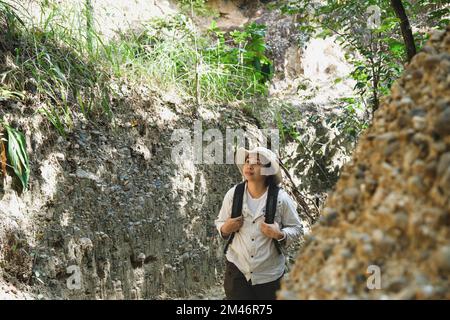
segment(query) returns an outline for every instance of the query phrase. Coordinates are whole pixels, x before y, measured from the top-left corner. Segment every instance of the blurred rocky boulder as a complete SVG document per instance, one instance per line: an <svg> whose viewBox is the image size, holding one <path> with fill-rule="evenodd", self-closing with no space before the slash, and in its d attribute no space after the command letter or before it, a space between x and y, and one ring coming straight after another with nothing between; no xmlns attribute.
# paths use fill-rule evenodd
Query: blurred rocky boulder
<svg viewBox="0 0 450 320"><path fill-rule="evenodd" d="M381 107L376 113L373 123L360 139L351 162L344 167L334 191L329 197L321 219L315 226L299 253L295 266L283 283L277 297L284 299L450 299L450 25L446 31L436 31L421 52L416 55L401 77L392 88L391 95L384 100Z"/></svg>

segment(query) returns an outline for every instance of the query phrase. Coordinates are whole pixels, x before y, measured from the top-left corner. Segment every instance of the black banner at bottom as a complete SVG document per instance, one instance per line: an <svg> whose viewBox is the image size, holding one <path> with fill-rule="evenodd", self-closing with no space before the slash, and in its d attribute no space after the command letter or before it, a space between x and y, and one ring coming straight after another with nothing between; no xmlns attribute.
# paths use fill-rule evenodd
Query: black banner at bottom
<svg viewBox="0 0 450 320"><path fill-rule="evenodd" d="M129 320L136 317L144 319L152 319L156 317L163 320L176 319L218 319L223 318L280 319L285 316L291 319L299 319L308 317L312 315L315 317L329 314L335 317L342 315L348 318L360 318L375 317L381 319L398 315L403 319L408 316L429 318L431 309L434 314L438 314L440 308L448 310L450 305L449 301L367 301L353 300L315 301L237 301L215 300L152 300L130 301L79 301L70 300L59 301L46 301L0 301L0 315L1 319L7 319L7 315L11 312L17 317L24 313L30 313L51 318L59 319L68 317L74 319L84 320L98 314L103 318L108 317Z"/></svg>

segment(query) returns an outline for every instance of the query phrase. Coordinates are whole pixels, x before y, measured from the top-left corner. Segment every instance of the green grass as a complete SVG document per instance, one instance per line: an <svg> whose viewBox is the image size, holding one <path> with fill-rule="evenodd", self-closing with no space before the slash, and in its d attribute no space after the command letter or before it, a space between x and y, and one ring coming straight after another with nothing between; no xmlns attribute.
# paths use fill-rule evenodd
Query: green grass
<svg viewBox="0 0 450 320"><path fill-rule="evenodd" d="M212 36L200 35L187 17L180 15L165 19L155 19L143 25L142 32L135 31L122 34L115 40L107 41L96 31L90 0L86 0L84 8L79 9L62 7L50 1L42 2L41 15L38 19L32 19L19 7L14 7L0 0L0 27L5 30L0 36L6 45L3 54L5 60L0 62L1 100L20 99L27 95L38 100L35 105L41 105L38 111L45 115L62 136L73 126L73 112L81 112L89 119L101 114L113 116L112 98L119 94L114 88L120 88L124 83L131 87L144 84L160 92L169 91L174 92L192 102L199 101L204 104L216 104L245 99L266 92L266 83L262 82L257 70L251 65L233 57L238 51L215 40Z"/></svg>

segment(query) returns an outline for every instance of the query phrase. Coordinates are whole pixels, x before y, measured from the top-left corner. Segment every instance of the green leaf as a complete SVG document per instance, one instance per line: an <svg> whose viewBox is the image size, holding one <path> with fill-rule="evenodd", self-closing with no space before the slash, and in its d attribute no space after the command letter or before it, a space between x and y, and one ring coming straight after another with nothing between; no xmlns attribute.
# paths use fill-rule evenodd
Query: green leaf
<svg viewBox="0 0 450 320"><path fill-rule="evenodd" d="M361 89L365 87L366 87L367 84L363 82L357 82L354 88L357 89Z"/></svg>
<svg viewBox="0 0 450 320"><path fill-rule="evenodd" d="M19 178L22 184L23 189L27 190L30 172L28 156L26 152L26 147L25 136L20 132L10 126L5 124L5 126L8 136L8 156L12 167L15 173Z"/></svg>
<svg viewBox="0 0 450 320"><path fill-rule="evenodd" d="M401 54L404 50L404 45L402 43L396 42L397 43L393 43L389 44L389 48L392 53L397 54Z"/></svg>
<svg viewBox="0 0 450 320"><path fill-rule="evenodd" d="M26 97L25 96L23 93L16 91L12 91L2 88L0 88L0 101L12 99L10 100L22 100Z"/></svg>

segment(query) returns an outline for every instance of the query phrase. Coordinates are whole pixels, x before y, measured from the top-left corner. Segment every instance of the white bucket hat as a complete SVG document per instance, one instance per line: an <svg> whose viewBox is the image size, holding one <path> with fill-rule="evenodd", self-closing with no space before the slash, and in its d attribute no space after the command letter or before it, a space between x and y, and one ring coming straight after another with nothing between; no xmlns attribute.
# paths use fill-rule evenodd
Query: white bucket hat
<svg viewBox="0 0 450 320"><path fill-rule="evenodd" d="M241 146L237 151L235 157L235 162L242 176L244 176L243 172L243 168L247 155L254 155L259 154L261 158L260 159L263 165L268 164L270 161L271 166L266 168L267 167L261 167L261 174L269 176L270 175L275 175L275 184L279 185L282 181L282 177L277 155L269 149L262 147L257 147L251 150L247 150Z"/></svg>

